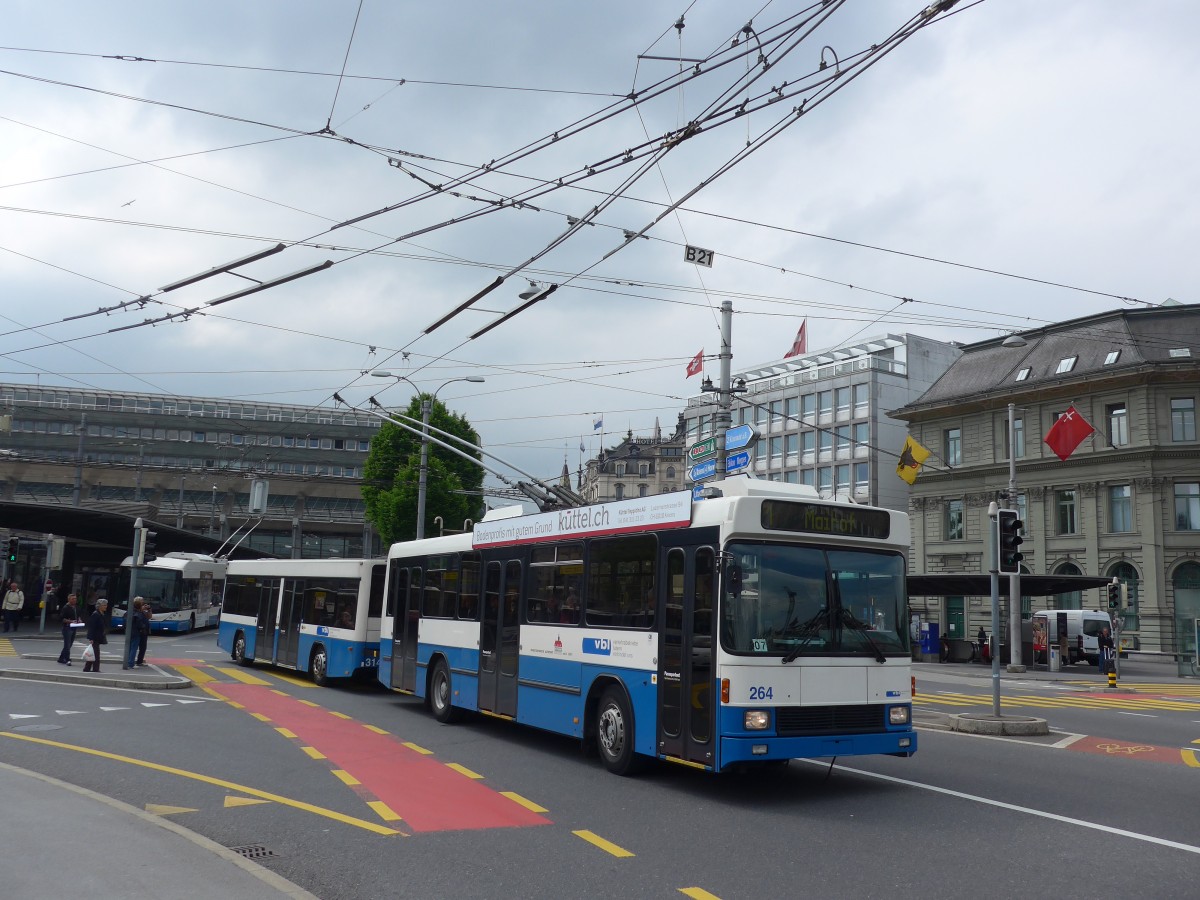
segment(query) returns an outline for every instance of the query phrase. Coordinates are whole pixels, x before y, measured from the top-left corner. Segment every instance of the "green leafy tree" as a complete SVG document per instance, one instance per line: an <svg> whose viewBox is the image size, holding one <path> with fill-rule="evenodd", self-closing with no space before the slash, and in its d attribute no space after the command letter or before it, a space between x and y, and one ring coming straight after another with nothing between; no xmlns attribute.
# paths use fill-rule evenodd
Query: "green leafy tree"
<svg viewBox="0 0 1200 900"><path fill-rule="evenodd" d="M380 535L384 545L415 538L419 487L421 436L391 423L384 423L372 442L364 467L363 495L366 506L366 517ZM431 441L429 445L427 480L425 535L437 535L433 520L440 515L446 528L452 530L460 528L464 519L476 517L482 503L480 496L484 472L480 466L448 451ZM478 435L464 416L450 412L440 400L433 399L430 416L431 438L440 438L435 428L455 435L475 445L479 443ZM401 414L408 417L405 421L418 429L421 416L421 397L414 397ZM483 455L454 444L478 460Z"/></svg>

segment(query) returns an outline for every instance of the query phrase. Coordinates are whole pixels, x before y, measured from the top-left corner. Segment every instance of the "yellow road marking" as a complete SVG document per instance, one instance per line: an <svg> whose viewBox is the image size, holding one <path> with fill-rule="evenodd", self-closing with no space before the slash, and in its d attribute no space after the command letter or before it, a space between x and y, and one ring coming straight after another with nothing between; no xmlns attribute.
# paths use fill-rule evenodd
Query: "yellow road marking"
<svg viewBox="0 0 1200 900"><path fill-rule="evenodd" d="M590 831L584 830L578 830L571 832L575 835L605 851L616 857L621 858L633 857L635 854L620 847L602 838Z"/></svg>
<svg viewBox="0 0 1200 900"><path fill-rule="evenodd" d="M367 801L367 805L382 819L390 822L401 821L401 817L381 801Z"/></svg>
<svg viewBox="0 0 1200 900"><path fill-rule="evenodd" d="M502 791L501 795L536 813L547 813L547 809L513 792Z"/></svg>
<svg viewBox="0 0 1200 900"><path fill-rule="evenodd" d="M0 656L9 656L16 657L20 654L16 652L15 648L10 639L0 639Z"/></svg>
<svg viewBox="0 0 1200 900"><path fill-rule="evenodd" d="M219 671L223 674L227 675L237 681L247 684L263 686L269 686L270 682L264 680L241 669L233 667L220 667Z"/></svg>
<svg viewBox="0 0 1200 900"><path fill-rule="evenodd" d="M0 731L0 737L24 741L44 746L67 750L120 762L205 783L239 793L246 794L337 821L381 835L405 834L400 831L304 802L225 780L173 767L94 749L26 735Z"/></svg>
<svg viewBox="0 0 1200 900"><path fill-rule="evenodd" d="M231 808L252 805L257 805L269 802L261 799L227 796L224 800L223 808Z"/></svg>
<svg viewBox="0 0 1200 900"><path fill-rule="evenodd" d="M429 750L411 742L403 742L403 746L404 746L422 755L432 755L433 751Z"/></svg>
<svg viewBox="0 0 1200 900"><path fill-rule="evenodd" d="M352 718L351 716L337 711L329 710L329 713L334 716L342 719L351 720Z"/></svg>
<svg viewBox="0 0 1200 900"><path fill-rule="evenodd" d="M264 714L260 713L253 712L249 714L260 721L267 722L271 721L269 717Z"/></svg>
<svg viewBox="0 0 1200 900"><path fill-rule="evenodd" d="M296 738L297 736L295 733L286 728L282 727L276 727L276 731L284 737L287 738Z"/></svg>
<svg viewBox="0 0 1200 900"><path fill-rule="evenodd" d="M279 696L283 696L285 697L289 696L287 693L281 690L272 688L270 692Z"/></svg>
<svg viewBox="0 0 1200 900"><path fill-rule="evenodd" d="M337 769L332 769L332 774L348 786L354 786L362 784L357 779L345 770Z"/></svg>
<svg viewBox="0 0 1200 900"><path fill-rule="evenodd" d="M305 677L288 673L273 671L269 674L273 677L295 686L306 688L317 688L316 684Z"/></svg>
<svg viewBox="0 0 1200 900"><path fill-rule="evenodd" d="M197 809L173 806L152 804L146 804L144 808L146 812L156 815L162 816L183 813L197 812Z"/></svg>
<svg viewBox="0 0 1200 900"><path fill-rule="evenodd" d="M467 768L456 763L447 763L446 765L450 768L469 778L476 779L481 779L485 777Z"/></svg>
<svg viewBox="0 0 1200 900"><path fill-rule="evenodd" d="M719 900L721 899L699 887L690 887L688 888L680 888L679 892L696 900Z"/></svg>
<svg viewBox="0 0 1200 900"><path fill-rule="evenodd" d="M365 728L373 732L378 734L385 735L390 734L384 729L373 725L367 724L363 724Z"/></svg>
<svg viewBox="0 0 1200 900"><path fill-rule="evenodd" d="M1200 768L1200 756L1198 756L1196 751L1184 748L1185 749L1181 749L1181 755L1184 763L1189 766L1193 767Z"/></svg>
<svg viewBox="0 0 1200 900"><path fill-rule="evenodd" d="M312 707L319 707L319 704L313 701L296 698L296 702Z"/></svg>
<svg viewBox="0 0 1200 900"><path fill-rule="evenodd" d="M315 748L310 746L305 746L300 748L313 759L326 759L327 757Z"/></svg>
<svg viewBox="0 0 1200 900"><path fill-rule="evenodd" d="M212 675L201 669L195 666L180 665L172 666L180 675L191 680L194 684L199 685L206 684L215 680Z"/></svg>
<svg viewBox="0 0 1200 900"><path fill-rule="evenodd" d="M213 698L222 702L233 703L229 699L206 685L200 684L202 685L198 685L199 689Z"/></svg>

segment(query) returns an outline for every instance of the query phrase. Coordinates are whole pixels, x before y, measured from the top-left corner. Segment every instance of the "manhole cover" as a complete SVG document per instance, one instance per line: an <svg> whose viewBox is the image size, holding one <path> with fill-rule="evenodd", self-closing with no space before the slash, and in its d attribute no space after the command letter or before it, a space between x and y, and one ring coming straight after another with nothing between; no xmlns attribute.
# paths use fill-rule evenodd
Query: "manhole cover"
<svg viewBox="0 0 1200 900"><path fill-rule="evenodd" d="M267 858L276 858L278 855L268 848L261 845L249 845L245 846L235 847L228 848L232 851L252 860Z"/></svg>
<svg viewBox="0 0 1200 900"><path fill-rule="evenodd" d="M38 732L58 730L64 726L48 723L39 723L33 724L17 726L12 729L13 731L26 732Z"/></svg>

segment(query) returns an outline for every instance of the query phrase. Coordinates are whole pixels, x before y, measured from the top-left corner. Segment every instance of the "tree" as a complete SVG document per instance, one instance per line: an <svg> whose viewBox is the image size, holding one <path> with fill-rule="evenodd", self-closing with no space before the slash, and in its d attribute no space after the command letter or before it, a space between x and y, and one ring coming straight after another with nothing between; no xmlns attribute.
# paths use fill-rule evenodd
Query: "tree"
<svg viewBox="0 0 1200 900"><path fill-rule="evenodd" d="M384 545L415 538L416 530L421 436L391 423L384 423L373 440L364 466L362 494L366 504L366 517L380 535ZM446 450L431 440L429 444L427 480L425 534L435 536L434 519L439 515L448 529L457 529L465 519L477 517L484 474L482 467ZM450 412L440 400L433 399L430 414L430 438L445 440L433 429L441 429L475 445L479 444L479 436L464 416ZM400 420L419 429L421 398L417 396L399 413L408 418ZM449 442L479 460L482 456L454 442Z"/></svg>

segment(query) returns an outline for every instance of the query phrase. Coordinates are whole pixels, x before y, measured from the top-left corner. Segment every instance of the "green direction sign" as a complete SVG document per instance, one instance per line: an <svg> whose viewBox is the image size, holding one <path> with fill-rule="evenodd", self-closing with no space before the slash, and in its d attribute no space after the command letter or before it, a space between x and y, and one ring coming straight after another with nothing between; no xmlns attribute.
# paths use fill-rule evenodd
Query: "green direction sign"
<svg viewBox="0 0 1200 900"><path fill-rule="evenodd" d="M716 454L717 450L716 441L716 437L710 437L694 444L689 447L687 455L690 462L696 462Z"/></svg>

